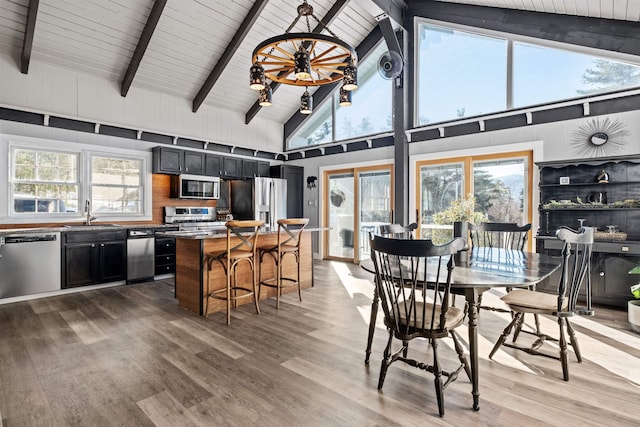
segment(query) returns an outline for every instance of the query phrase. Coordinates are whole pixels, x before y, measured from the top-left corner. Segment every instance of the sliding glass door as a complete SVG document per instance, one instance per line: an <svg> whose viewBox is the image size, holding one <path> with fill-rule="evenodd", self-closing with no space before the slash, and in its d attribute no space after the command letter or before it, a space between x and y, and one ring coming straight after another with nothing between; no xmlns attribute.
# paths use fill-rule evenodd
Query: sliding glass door
<svg viewBox="0 0 640 427"><path fill-rule="evenodd" d="M440 242L449 240L452 236L452 223L450 219L453 214L449 209L452 202L472 196L474 200L474 210L471 222L508 222L523 225L531 222L532 214L531 210L532 162L532 151L518 152L423 161L417 163L417 197L416 204L419 208L420 238L432 238Z"/></svg>
<svg viewBox="0 0 640 427"><path fill-rule="evenodd" d="M392 222L392 169L390 165L375 167L347 169L325 172L323 205L324 209L324 223L332 229L326 234L326 240L324 245L326 258L352 261L356 262L369 255L369 232L375 231L380 224Z"/></svg>

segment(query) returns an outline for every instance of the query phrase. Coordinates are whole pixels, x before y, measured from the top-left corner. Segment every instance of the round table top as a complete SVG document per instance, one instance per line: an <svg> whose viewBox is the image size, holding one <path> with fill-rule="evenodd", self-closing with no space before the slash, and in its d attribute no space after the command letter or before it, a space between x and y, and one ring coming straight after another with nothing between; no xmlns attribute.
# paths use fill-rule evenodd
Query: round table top
<svg viewBox="0 0 640 427"><path fill-rule="evenodd" d="M537 253L493 248L476 247L469 253L469 262L456 264L452 274L452 287L460 288L519 287L534 285L549 277L561 266L562 258ZM373 261L369 258L361 261L360 267L369 272L375 273Z"/></svg>

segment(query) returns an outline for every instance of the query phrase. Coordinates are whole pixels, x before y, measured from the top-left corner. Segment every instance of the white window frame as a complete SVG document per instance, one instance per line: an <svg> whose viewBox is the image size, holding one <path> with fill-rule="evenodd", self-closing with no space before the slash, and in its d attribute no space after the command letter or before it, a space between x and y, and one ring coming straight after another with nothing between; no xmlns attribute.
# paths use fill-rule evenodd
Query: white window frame
<svg viewBox="0 0 640 427"><path fill-rule="evenodd" d="M54 219L73 218L77 216L77 212L34 213L14 212L15 203L14 186L17 182L23 182L15 180L15 170L16 166L15 161L16 151L20 150L24 150L76 155L76 181L71 185L77 185L78 189L78 197L82 195L82 184L83 180L82 169L82 160L81 151L68 150L44 147L40 146L16 145L11 145L9 149L8 160L9 164L8 168L9 172L7 189L9 198L7 208L9 216L13 218L34 219L42 220L46 219L50 220ZM51 182L57 184L64 184L61 182ZM43 184L44 181L37 181ZM80 207L80 197L78 202Z"/></svg>
<svg viewBox="0 0 640 427"><path fill-rule="evenodd" d="M146 174L144 158L137 156L125 155L112 153L98 152L92 152L87 152L87 164L88 186L86 190L87 199L92 201L92 207L93 205L93 189L94 185L99 185L105 187L112 187L106 185L98 184L94 184L92 180L92 169L93 159L98 157L103 158L116 159L121 160L136 161L140 162L140 181L137 186L124 186L126 185L114 186L120 188L132 188L136 187L140 189L141 199L141 212L137 213L133 213L115 212L109 213L109 217L124 217L139 216L145 213L145 194L144 177ZM93 213L100 215L97 211Z"/></svg>
<svg viewBox="0 0 640 427"><path fill-rule="evenodd" d="M512 110L512 80L513 42L520 42L548 48L559 49L592 56L607 60L627 63L639 67L640 63L634 55L559 42L497 31L440 21L426 18L416 17L414 21L414 39L416 43L412 53L413 57L413 75L417 77L415 83L416 89L418 84L419 46L419 29L422 24L437 26L453 30L461 31L480 36L504 39L507 43L507 78L505 83L507 87L507 109L503 111L496 111L483 114L485 116L500 114ZM418 97L416 96L413 102L413 126L418 128L431 126L438 123L426 124L419 124ZM562 100L550 101L550 104L561 104L568 101L567 98ZM592 95L596 98L605 94L601 93ZM451 122L465 119L452 119L445 122ZM628 88L632 91L638 89Z"/></svg>
<svg viewBox="0 0 640 427"><path fill-rule="evenodd" d="M110 147L110 151L105 151L103 146L23 136L0 135L0 147L5 144L5 149L0 150L0 164L8 165L6 174L0 177L0 200L4 199L7 203L4 207L0 205L0 224L31 224L44 223L48 224L57 223L76 222L84 220L84 201L91 197L91 161L92 155L141 161L141 186L143 193L141 198L142 206L141 213L136 214L126 213L113 213L98 215L97 223L112 221L152 221L152 195L151 152L147 150L134 150L126 148ZM16 148L33 150L74 153L79 155L78 175L79 183L79 212L27 214L13 212L13 152Z"/></svg>

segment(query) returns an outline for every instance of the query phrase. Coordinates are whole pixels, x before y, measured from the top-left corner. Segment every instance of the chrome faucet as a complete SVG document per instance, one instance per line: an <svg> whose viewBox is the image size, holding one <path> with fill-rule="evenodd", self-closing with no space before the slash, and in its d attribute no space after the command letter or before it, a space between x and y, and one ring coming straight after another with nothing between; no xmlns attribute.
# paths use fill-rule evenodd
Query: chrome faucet
<svg viewBox="0 0 640 427"><path fill-rule="evenodd" d="M85 202L85 206L84 210L85 214L85 225L91 225L91 221L97 219L97 217L91 216L90 201L88 198Z"/></svg>

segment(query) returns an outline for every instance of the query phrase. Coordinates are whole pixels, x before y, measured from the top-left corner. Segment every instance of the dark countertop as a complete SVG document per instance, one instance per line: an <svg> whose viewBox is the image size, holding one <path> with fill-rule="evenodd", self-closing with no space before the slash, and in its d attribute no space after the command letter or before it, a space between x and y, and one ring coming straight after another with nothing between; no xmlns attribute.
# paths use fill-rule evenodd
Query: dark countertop
<svg viewBox="0 0 640 427"><path fill-rule="evenodd" d="M163 232L161 231L157 233L158 236L167 237L171 237L195 240L226 238L226 228L222 227L221 229L208 231L207 230L179 231L171 231ZM304 230L306 232L313 232L329 230L329 227L309 227ZM277 234L277 226L275 229L263 230L260 234L262 235Z"/></svg>
<svg viewBox="0 0 640 427"><path fill-rule="evenodd" d="M52 227L15 228L9 229L0 229L0 236L3 236L13 234L30 234L41 233L64 232L102 231L115 230L124 229L124 230L133 228L138 229L150 228L159 229L173 227L177 226L173 224L124 224L126 225L104 223L104 224L96 223L88 226L80 224L76 224L64 226Z"/></svg>

